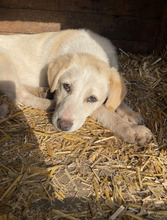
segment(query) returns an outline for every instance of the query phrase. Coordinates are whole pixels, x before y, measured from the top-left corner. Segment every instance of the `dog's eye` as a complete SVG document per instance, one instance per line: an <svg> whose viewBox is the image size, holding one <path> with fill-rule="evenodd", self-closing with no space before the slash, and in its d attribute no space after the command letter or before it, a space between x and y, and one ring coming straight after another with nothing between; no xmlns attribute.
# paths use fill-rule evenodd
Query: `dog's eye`
<svg viewBox="0 0 167 220"><path fill-rule="evenodd" d="M71 88L71 86L69 84L65 83L64 82L63 87L67 92L70 92Z"/></svg>
<svg viewBox="0 0 167 220"><path fill-rule="evenodd" d="M87 102L96 102L97 100L97 98L93 96L91 96L87 98Z"/></svg>

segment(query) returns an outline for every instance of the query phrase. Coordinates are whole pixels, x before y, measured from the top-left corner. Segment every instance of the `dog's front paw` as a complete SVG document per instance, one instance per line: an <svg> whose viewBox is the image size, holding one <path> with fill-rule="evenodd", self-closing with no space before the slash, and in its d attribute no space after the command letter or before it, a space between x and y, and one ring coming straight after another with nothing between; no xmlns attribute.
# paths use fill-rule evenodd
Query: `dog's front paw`
<svg viewBox="0 0 167 220"><path fill-rule="evenodd" d="M141 145L148 143L149 143L152 138L152 134L150 130L146 127L141 125L129 124L131 125L126 125L122 127L121 131L118 135L122 140L126 142L134 144L132 143L135 143Z"/></svg>
<svg viewBox="0 0 167 220"><path fill-rule="evenodd" d="M139 125L132 125L133 128L136 134L135 141L136 143L141 145L144 144L149 143L151 141L152 137L152 133L147 127Z"/></svg>
<svg viewBox="0 0 167 220"><path fill-rule="evenodd" d="M143 124L144 121L143 118L140 113L133 111L129 111L128 113L120 112L118 112L119 116L125 120L134 124Z"/></svg>

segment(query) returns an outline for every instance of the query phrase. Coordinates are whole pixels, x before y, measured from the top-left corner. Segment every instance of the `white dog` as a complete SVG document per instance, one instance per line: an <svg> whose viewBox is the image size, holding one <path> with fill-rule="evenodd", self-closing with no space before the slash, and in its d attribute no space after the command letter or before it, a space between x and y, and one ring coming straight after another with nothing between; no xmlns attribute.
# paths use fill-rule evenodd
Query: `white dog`
<svg viewBox="0 0 167 220"><path fill-rule="evenodd" d="M12 100L22 102L24 105L45 110L53 107L55 101L56 103L55 111L53 115L53 124L60 130L67 132L71 132L80 128L88 116L92 116L115 134L124 140L131 143L137 143L142 144L149 141L152 136L150 130L144 126L138 125L142 117L137 113L133 111L122 102L126 94L126 88L122 79L117 70L118 69L116 53L114 48L110 41L88 30L66 30L54 33L47 33L27 35L12 35L8 36L4 35L0 35L0 90ZM39 87L45 87L49 85L51 92L56 91L54 102L48 99L37 97L30 93L31 89ZM6 109L2 105L1 110ZM0 115L4 115L3 111Z"/></svg>

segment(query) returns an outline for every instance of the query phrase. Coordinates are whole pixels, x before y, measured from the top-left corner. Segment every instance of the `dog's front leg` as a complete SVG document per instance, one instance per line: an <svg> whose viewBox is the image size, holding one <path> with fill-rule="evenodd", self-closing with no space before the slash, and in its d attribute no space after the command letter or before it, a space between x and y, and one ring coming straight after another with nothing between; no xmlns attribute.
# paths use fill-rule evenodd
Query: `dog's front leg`
<svg viewBox="0 0 167 220"><path fill-rule="evenodd" d="M137 125L125 120L118 115L117 113L107 110L103 104L93 115L92 117L99 122L103 124L106 128L110 129L113 134L119 137L126 142L130 143L143 144L147 143L151 140L152 136L152 134L150 130L146 127L141 125Z"/></svg>

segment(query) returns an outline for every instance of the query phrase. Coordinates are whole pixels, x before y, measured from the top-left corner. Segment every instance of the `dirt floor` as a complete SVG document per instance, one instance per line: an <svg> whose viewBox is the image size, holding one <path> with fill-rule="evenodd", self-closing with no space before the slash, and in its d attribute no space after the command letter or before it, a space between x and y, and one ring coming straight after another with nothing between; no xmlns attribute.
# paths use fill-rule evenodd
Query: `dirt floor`
<svg viewBox="0 0 167 220"><path fill-rule="evenodd" d="M143 219L167 219L167 51L159 57L152 55L146 57L138 55L127 54L121 50L119 58L120 71L125 79L128 89L128 94L125 102L143 115L146 125L153 131L153 140L149 144L142 146L138 146L134 144L127 144L118 138L113 136L110 131L106 129L100 124L89 117L81 129L71 134L66 134L58 131L52 126L51 121L52 113L48 113L25 107L21 105L15 107L5 96L1 96L0 102L6 102L10 107L10 112L8 116L0 121L0 220L47 220L70 219L74 220L81 219L85 220L92 219L108 219L112 220Z"/></svg>

